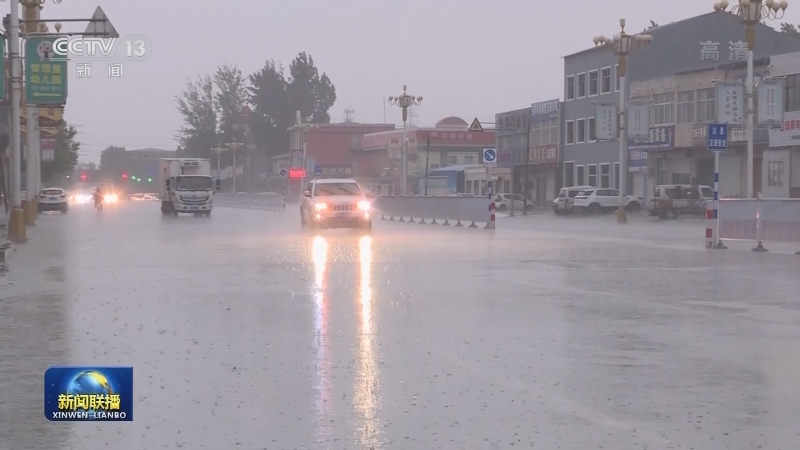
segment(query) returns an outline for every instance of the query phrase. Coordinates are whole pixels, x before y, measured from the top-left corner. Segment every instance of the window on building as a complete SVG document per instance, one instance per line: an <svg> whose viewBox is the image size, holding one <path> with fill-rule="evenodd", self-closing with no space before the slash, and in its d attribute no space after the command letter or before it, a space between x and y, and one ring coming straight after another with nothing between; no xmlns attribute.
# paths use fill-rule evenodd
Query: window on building
<svg viewBox="0 0 800 450"><path fill-rule="evenodd" d="M654 120L653 125L674 124L674 118L675 96L673 92L664 93L653 95L653 110Z"/></svg>
<svg viewBox="0 0 800 450"><path fill-rule="evenodd" d="M610 164L600 164L600 188L609 189L611 184Z"/></svg>
<svg viewBox="0 0 800 450"><path fill-rule="evenodd" d="M474 160L474 156L470 155L468 155L464 157L464 164L467 165L471 165L475 163Z"/></svg>
<svg viewBox="0 0 800 450"><path fill-rule="evenodd" d="M564 165L564 175L563 173L564 185L566 187L570 187L576 185L575 180L575 166L574 162L565 162Z"/></svg>
<svg viewBox="0 0 800 450"><path fill-rule="evenodd" d="M601 70L601 94L606 94L611 92L612 82L612 67L608 67Z"/></svg>
<svg viewBox="0 0 800 450"><path fill-rule="evenodd" d="M588 84L589 96L594 96L598 95L599 75L599 70L594 70L589 72L588 73Z"/></svg>
<svg viewBox="0 0 800 450"><path fill-rule="evenodd" d="M620 163L614 163L613 166L613 188L619 190L620 180Z"/></svg>
<svg viewBox="0 0 800 450"><path fill-rule="evenodd" d="M656 185L662 185L669 184L667 180L667 173L668 169L666 160L662 158L658 158L660 159L656 159Z"/></svg>
<svg viewBox="0 0 800 450"><path fill-rule="evenodd" d="M575 75L571 75L566 77L566 82L565 84L566 88L566 92L565 96L566 100L573 100L575 97Z"/></svg>
<svg viewBox="0 0 800 450"><path fill-rule="evenodd" d="M614 69L615 75L615 90L616 92L620 91L621 87L621 79L619 71L619 65L615 65Z"/></svg>
<svg viewBox="0 0 800 450"><path fill-rule="evenodd" d="M570 120L565 122L566 135L565 136L565 142L567 145L571 145L575 143L575 122Z"/></svg>
<svg viewBox="0 0 800 450"><path fill-rule="evenodd" d="M541 140L542 128L542 122L531 122L530 146L533 147L540 145Z"/></svg>
<svg viewBox="0 0 800 450"><path fill-rule="evenodd" d="M770 161L768 164L768 177L767 183L769 187L783 187L783 181L784 165L783 161Z"/></svg>
<svg viewBox="0 0 800 450"><path fill-rule="evenodd" d="M597 164L587 165L588 171L588 173L587 184L594 187L597 187L598 180L597 173Z"/></svg>
<svg viewBox="0 0 800 450"><path fill-rule="evenodd" d="M596 141L595 118L591 117L587 119L587 124L589 140L590 142L595 141Z"/></svg>
<svg viewBox="0 0 800 450"><path fill-rule="evenodd" d="M800 74L786 76L785 93L785 107L786 112L800 111Z"/></svg>
<svg viewBox="0 0 800 450"><path fill-rule="evenodd" d="M586 139L586 123L585 119L577 119L576 122L577 139L577 143L584 143Z"/></svg>
<svg viewBox="0 0 800 450"><path fill-rule="evenodd" d="M586 73L581 73L577 75L577 98L581 98L586 97L587 77Z"/></svg>
<svg viewBox="0 0 800 450"><path fill-rule="evenodd" d="M448 155L448 159L447 159L449 167L450 166L459 164L458 163L458 159L456 155Z"/></svg>
<svg viewBox="0 0 800 450"><path fill-rule="evenodd" d="M678 92L678 123L695 123L695 91Z"/></svg>
<svg viewBox="0 0 800 450"><path fill-rule="evenodd" d="M709 88L707 89L703 89L697 90L697 101L696 118L697 122L715 122L717 114L716 109L716 92L715 88Z"/></svg>
<svg viewBox="0 0 800 450"><path fill-rule="evenodd" d="M584 185L586 184L585 177L585 166L581 165L576 167L576 178L574 186L575 185Z"/></svg>

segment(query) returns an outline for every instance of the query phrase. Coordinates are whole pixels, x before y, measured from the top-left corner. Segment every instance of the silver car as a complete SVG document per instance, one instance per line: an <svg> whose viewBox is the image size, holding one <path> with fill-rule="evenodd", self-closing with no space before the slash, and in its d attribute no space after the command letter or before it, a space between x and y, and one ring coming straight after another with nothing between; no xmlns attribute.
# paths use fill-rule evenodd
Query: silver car
<svg viewBox="0 0 800 450"><path fill-rule="evenodd" d="M372 218L370 201L356 181L351 179L319 179L310 182L306 191L303 192L303 197L300 208L301 226L314 229L331 228L355 228L367 230L372 230Z"/></svg>

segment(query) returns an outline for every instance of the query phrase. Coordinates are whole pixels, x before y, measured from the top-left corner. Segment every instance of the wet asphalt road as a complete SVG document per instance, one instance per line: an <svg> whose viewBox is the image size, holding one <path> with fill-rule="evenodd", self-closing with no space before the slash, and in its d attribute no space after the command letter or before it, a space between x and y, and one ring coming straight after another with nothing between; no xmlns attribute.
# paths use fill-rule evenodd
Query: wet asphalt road
<svg viewBox="0 0 800 450"><path fill-rule="evenodd" d="M497 231L377 222L370 238L345 230L324 232L317 236L300 231L295 206L287 213L218 209L211 219L161 218L157 203L122 204L101 213L76 207L68 216L44 215L11 260L10 273L0 279L0 449L357 449L792 449L800 440L800 258L743 251L708 252L702 248L702 224L650 224L638 219L622 230L609 218L557 218L550 215L500 220ZM48 365L65 364L134 365L135 420L131 423L50 423L42 415L42 376Z"/></svg>

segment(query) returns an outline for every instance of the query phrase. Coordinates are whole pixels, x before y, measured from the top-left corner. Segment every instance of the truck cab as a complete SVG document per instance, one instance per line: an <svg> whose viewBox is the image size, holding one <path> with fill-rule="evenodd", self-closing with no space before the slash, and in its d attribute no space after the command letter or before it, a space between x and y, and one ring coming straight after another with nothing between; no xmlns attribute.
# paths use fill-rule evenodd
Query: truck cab
<svg viewBox="0 0 800 450"><path fill-rule="evenodd" d="M159 161L160 169L160 194L162 215L171 215L176 216L180 213L185 213L209 217L213 208L213 195L220 190L220 181L211 177L211 168L210 161L206 159L188 158L166 158Z"/></svg>

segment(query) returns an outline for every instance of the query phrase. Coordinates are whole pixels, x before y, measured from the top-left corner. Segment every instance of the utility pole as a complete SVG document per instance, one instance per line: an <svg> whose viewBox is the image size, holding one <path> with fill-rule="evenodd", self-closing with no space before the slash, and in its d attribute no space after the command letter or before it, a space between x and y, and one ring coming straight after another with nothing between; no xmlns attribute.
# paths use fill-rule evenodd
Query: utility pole
<svg viewBox="0 0 800 450"><path fill-rule="evenodd" d="M411 106L421 104L423 97L421 96L412 96L407 94L407 86L403 84L403 93L399 96L390 96L387 103L401 107L402 113L403 129L402 146L403 144L402 156L402 178L401 182L402 190L402 195L408 195L407 188L407 168L408 140L406 136L407 132L408 110Z"/></svg>
<svg viewBox="0 0 800 450"><path fill-rule="evenodd" d="M426 144L426 154L425 177L425 197L429 196L428 195L428 186L429 182L428 178L429 174L429 164L430 142L430 133L428 133Z"/></svg>
<svg viewBox="0 0 800 450"><path fill-rule="evenodd" d="M8 229L8 235L11 240L18 242L23 242L27 241L24 212L22 208L20 196L21 184L21 146L20 137L21 131L20 108L22 90L21 81L20 54L19 4L17 0L10 0L9 45L9 60L11 67L11 105L10 109L11 121L10 139L11 161L9 173L11 181L10 185L12 206Z"/></svg>

